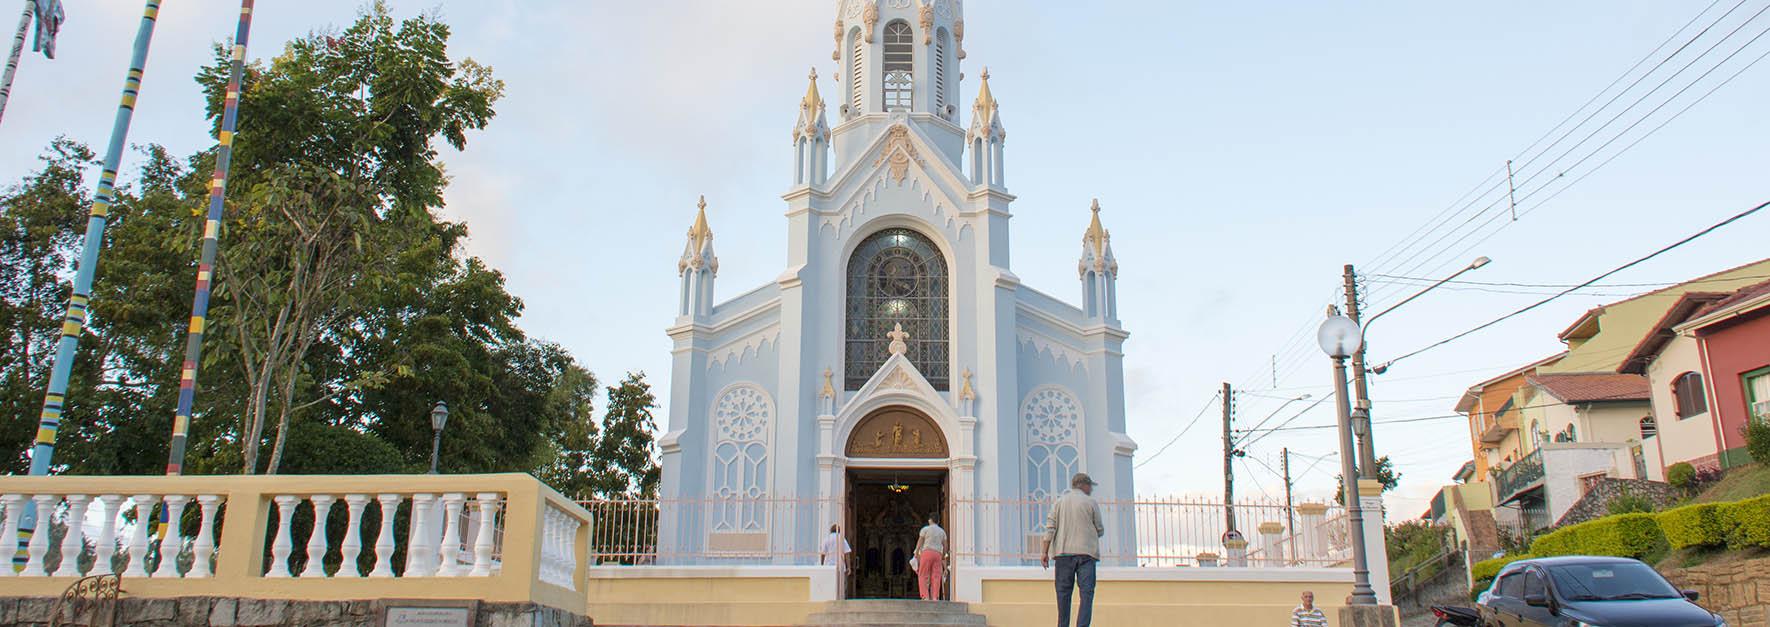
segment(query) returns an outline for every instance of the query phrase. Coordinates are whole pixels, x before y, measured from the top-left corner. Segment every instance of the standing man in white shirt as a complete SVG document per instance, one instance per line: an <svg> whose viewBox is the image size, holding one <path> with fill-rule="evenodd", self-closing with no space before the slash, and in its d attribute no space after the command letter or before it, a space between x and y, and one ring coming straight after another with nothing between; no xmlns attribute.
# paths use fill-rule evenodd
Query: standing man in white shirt
<svg viewBox="0 0 1770 627"><path fill-rule="evenodd" d="M1053 506L1048 517L1041 558L1041 567L1049 567L1052 555L1056 555L1056 592L1059 609L1058 627L1069 627L1071 594L1079 587L1081 591L1076 620L1076 627L1090 627L1092 607L1096 581L1096 564L1099 560L1099 539L1105 534L1099 507L1090 494L1096 483L1085 473L1077 473L1071 479L1071 489L1064 492Z"/></svg>
<svg viewBox="0 0 1770 627"><path fill-rule="evenodd" d="M852 548L841 533L839 524L831 524L830 533L822 543L820 549L820 565L834 565L836 572L836 600L845 599L846 580L850 569L850 563Z"/></svg>

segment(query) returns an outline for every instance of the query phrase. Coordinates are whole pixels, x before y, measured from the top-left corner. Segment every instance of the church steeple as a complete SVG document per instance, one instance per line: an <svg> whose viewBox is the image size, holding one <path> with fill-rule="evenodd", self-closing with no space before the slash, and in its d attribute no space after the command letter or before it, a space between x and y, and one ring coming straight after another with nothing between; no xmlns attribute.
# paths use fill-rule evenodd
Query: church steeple
<svg viewBox="0 0 1770 627"><path fill-rule="evenodd" d="M962 4L952 0L841 0L835 30L837 48L832 56L842 63L841 79L847 88L841 111L844 120L893 111L931 114L951 122L958 110L953 105L962 51L963 23Z"/></svg>
<svg viewBox="0 0 1770 627"><path fill-rule="evenodd" d="M817 74L814 67L810 72L808 89L801 102L799 116L792 135L795 148L796 161L794 179L794 185L822 185L828 176L829 130L824 104L817 86Z"/></svg>
<svg viewBox="0 0 1770 627"><path fill-rule="evenodd" d="M694 318L710 315L712 310L714 280L718 270L718 261L713 249L713 233L708 224L705 211L706 205L703 195L698 202L698 213L687 233L687 243L678 265L681 284L679 315Z"/></svg>
<svg viewBox="0 0 1770 627"><path fill-rule="evenodd" d="M982 73L979 93L973 105L971 126L967 134L967 144L971 151L971 176L973 184L997 187L1005 187L1005 170L1003 163L1006 132L1001 120L998 101L994 97L989 84L990 73L986 67Z"/></svg>
<svg viewBox="0 0 1770 627"><path fill-rule="evenodd" d="M1116 280L1118 265L1110 244L1110 233L1101 225L1099 200L1094 199L1090 207L1091 221L1082 239L1083 247L1082 255L1078 263L1078 272L1084 288L1083 303L1084 314L1089 318L1116 324Z"/></svg>

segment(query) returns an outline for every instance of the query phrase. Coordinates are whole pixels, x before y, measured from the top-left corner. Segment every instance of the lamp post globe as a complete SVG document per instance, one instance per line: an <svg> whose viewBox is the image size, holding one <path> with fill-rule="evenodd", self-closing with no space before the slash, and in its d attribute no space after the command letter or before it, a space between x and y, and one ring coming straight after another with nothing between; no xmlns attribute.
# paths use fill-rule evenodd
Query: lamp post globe
<svg viewBox="0 0 1770 627"><path fill-rule="evenodd" d="M1343 359L1356 353L1362 344L1362 331L1357 323L1349 318L1336 312L1328 316L1318 329L1317 339L1320 347L1330 358Z"/></svg>
<svg viewBox="0 0 1770 627"><path fill-rule="evenodd" d="M434 432L430 471L429 474L438 474L440 446L440 439L448 418L448 410L446 403L438 401L430 413L431 424Z"/></svg>

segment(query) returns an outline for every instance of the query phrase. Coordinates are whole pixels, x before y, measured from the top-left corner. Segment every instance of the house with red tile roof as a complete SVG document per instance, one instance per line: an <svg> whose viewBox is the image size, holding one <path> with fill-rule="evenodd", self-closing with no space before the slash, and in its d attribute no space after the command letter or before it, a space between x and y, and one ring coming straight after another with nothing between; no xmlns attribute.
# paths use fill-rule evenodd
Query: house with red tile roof
<svg viewBox="0 0 1770 627"><path fill-rule="evenodd" d="M1618 370L1623 373L1638 373L1649 377L1657 430L1654 447L1659 453L1661 468L1684 461L1700 468L1726 469L1751 461L1745 450L1744 426L1751 420L1770 420L1770 280L1729 292L1689 293L1678 301L1626 358Z"/></svg>

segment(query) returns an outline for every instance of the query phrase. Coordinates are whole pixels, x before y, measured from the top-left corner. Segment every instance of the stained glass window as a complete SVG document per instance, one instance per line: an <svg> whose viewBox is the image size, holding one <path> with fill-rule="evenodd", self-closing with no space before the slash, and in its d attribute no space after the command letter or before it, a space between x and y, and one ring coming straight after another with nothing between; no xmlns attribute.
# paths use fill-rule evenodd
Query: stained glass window
<svg viewBox="0 0 1770 627"><path fill-rule="evenodd" d="M879 369L890 355L888 333L899 323L908 334L906 356L937 390L947 390L949 378L948 333L948 273L943 256L928 238L910 229L892 228L871 235L858 246L848 262L845 337L845 388L856 391Z"/></svg>

